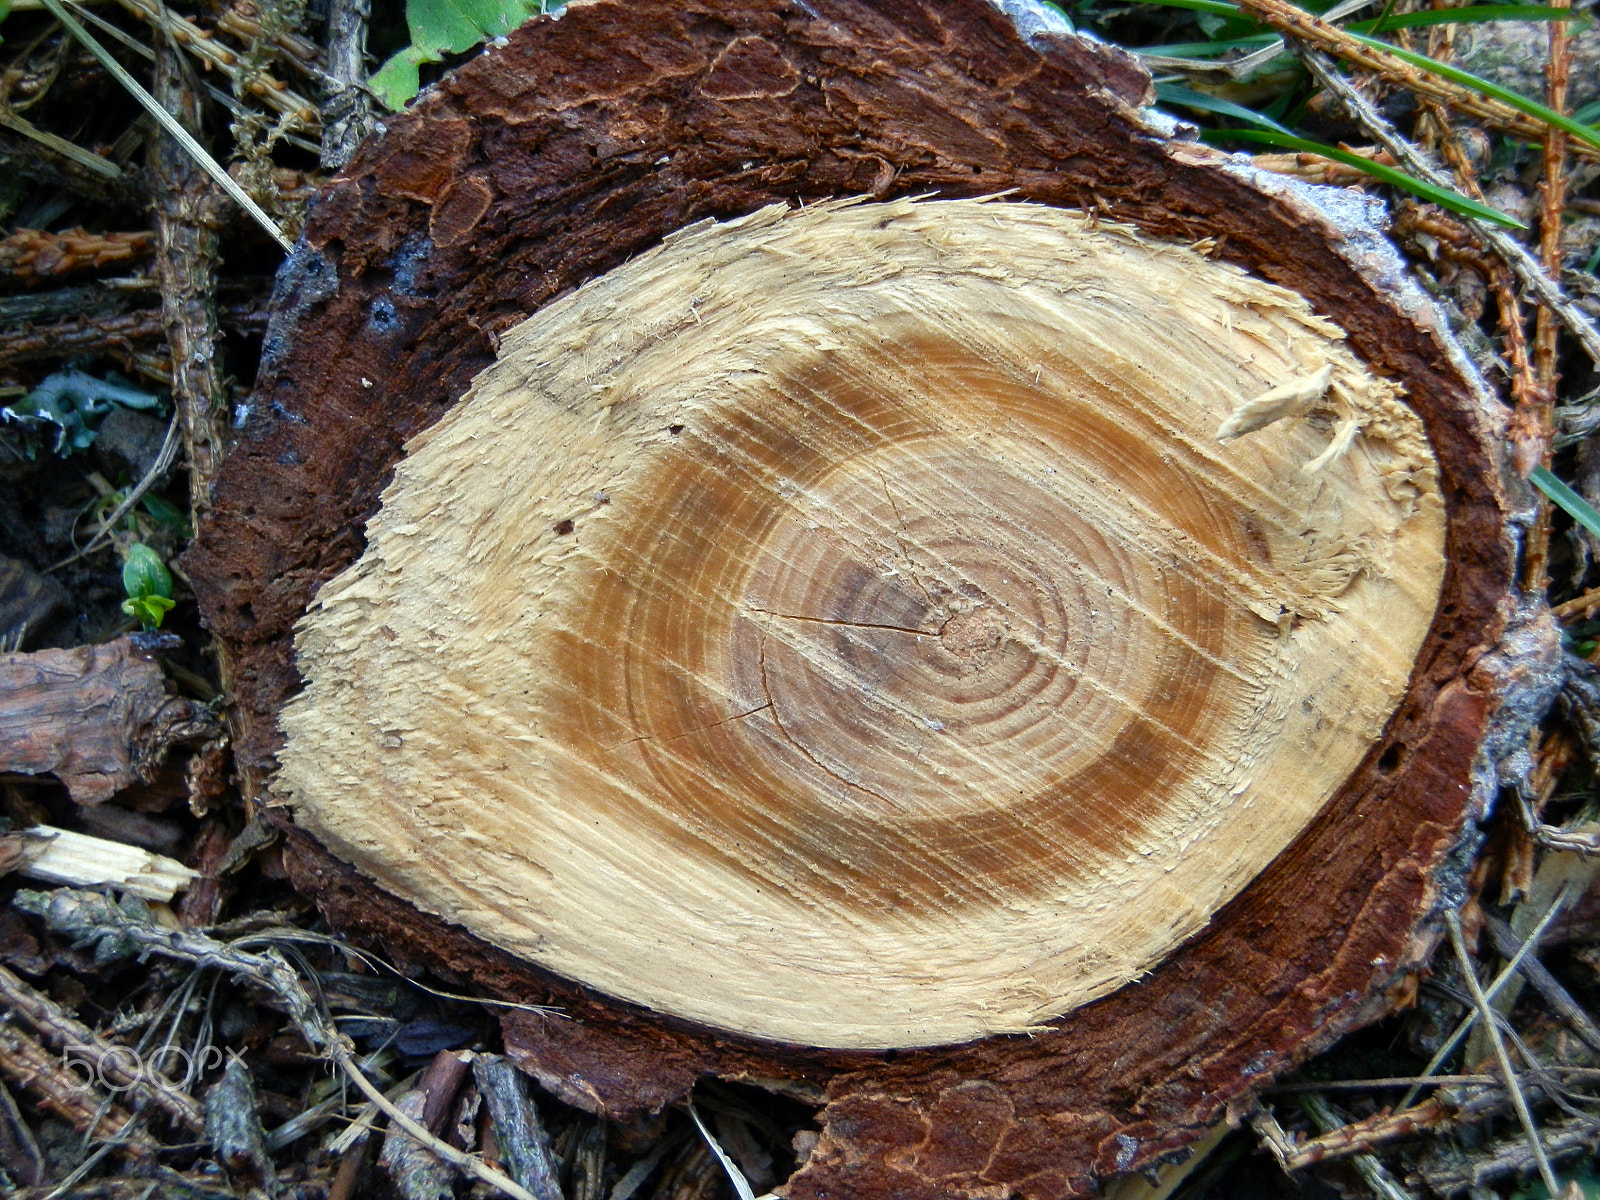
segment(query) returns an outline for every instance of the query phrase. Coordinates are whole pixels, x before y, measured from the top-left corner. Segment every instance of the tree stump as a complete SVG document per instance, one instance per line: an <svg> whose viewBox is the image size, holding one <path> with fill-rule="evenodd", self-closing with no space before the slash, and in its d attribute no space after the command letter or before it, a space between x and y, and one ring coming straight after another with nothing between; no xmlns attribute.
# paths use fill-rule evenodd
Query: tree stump
<svg viewBox="0 0 1600 1200"><path fill-rule="evenodd" d="M531 24L427 93L324 190L281 281L260 375L187 569L232 665L237 756L251 792L289 805L290 870L337 924L416 964L561 1017L509 1011L507 1053L563 1099L620 1116L676 1101L704 1074L767 1082L820 1098L823 1134L788 1196L1070 1196L1180 1149L1233 1101L1392 1004L1426 951L1496 785L1496 764L1540 709L1555 636L1513 586L1525 488L1502 471L1499 417L1374 229L1367 201L1266 178L1143 111L1149 81L1127 56L978 2L598 2Z"/></svg>

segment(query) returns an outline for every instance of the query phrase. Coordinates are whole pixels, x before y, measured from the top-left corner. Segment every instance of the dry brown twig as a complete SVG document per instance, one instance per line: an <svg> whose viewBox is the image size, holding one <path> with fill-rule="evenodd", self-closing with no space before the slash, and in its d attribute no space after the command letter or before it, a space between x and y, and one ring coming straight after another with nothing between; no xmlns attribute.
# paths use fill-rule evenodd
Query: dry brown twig
<svg viewBox="0 0 1600 1200"><path fill-rule="evenodd" d="M128 262L150 254L154 236L151 232L93 233L80 227L58 233L34 229L19 229L0 239L0 270L19 280L35 281L79 271L100 269L115 264Z"/></svg>
<svg viewBox="0 0 1600 1200"><path fill-rule="evenodd" d="M139 349L137 343L160 339L164 334L159 309L144 309L107 316L86 316L62 321L0 329L0 366L91 353L120 357L127 368L165 386L171 386L171 365L163 350L159 353ZM220 310L221 323L227 330L252 334L265 330L266 314L262 304L235 303Z"/></svg>
<svg viewBox="0 0 1600 1200"><path fill-rule="evenodd" d="M1526 289L1551 310L1593 361L1600 365L1600 328L1564 294L1558 283L1552 280L1530 253L1501 230L1475 217L1462 217L1476 235L1502 259ZM1302 58L1318 80L1344 103L1354 119L1410 173L1436 186L1450 188L1450 181L1439 174L1350 83L1340 76L1326 56L1314 50L1304 49ZM1247 0L1251 4L1273 3L1277 0Z"/></svg>
<svg viewBox="0 0 1600 1200"><path fill-rule="evenodd" d="M1524 453L1529 462L1524 475L1535 465L1549 465L1553 435L1556 384L1557 325L1550 307L1541 305L1536 309L1533 362L1536 385L1526 402L1520 405L1514 427L1529 444ZM1543 177L1538 186L1541 201L1540 252L1545 273L1555 282L1561 279L1561 225L1567 187L1566 166L1568 138L1563 130L1550 129L1542 144ZM1547 108L1565 114L1571 43L1564 22L1557 21L1549 26L1550 49L1547 64ZM1541 500L1536 521L1528 534L1525 561L1525 584L1530 590L1543 591L1548 585L1548 552L1551 529L1551 505ZM1551 0L1555 8L1570 8L1570 0Z"/></svg>
<svg viewBox="0 0 1600 1200"><path fill-rule="evenodd" d="M1568 186L1566 163L1569 139L1565 131L1553 128L1543 144L1543 178L1539 186L1541 202L1540 231L1540 252L1545 270L1552 279L1559 280L1562 266L1562 220ZM1566 114L1571 57L1571 41L1565 21L1550 22L1546 106L1555 112ZM1556 327L1549 313L1541 308L1536 315L1535 364L1540 385L1544 393L1544 424L1550 425L1556 385ZM1570 10L1572 0L1551 0L1551 7Z"/></svg>
<svg viewBox="0 0 1600 1200"><path fill-rule="evenodd" d="M1458 912L1450 911L1445 914L1445 923L1460 971L1476 1006L1479 1018L1488 1034L1514 1107L1527 1139L1541 1178L1552 1196L1559 1195L1560 1188L1540 1139L1538 1130L1501 1036L1496 1016L1480 983L1468 952Z"/></svg>
<svg viewBox="0 0 1600 1200"><path fill-rule="evenodd" d="M1567 892L1563 890L1540 918L1521 949L1514 954L1484 992L1486 999L1491 1000L1514 978L1524 959L1533 952L1544 932L1562 910ZM1434 1073L1453 1052L1470 1030L1476 1018L1470 1013L1439 1047L1421 1073L1422 1081L1432 1077ZM1410 1086L1400 1102L1400 1108L1405 1109L1411 1105L1423 1084L1419 1082Z"/></svg>
<svg viewBox="0 0 1600 1200"><path fill-rule="evenodd" d="M117 941L131 948L232 974L274 994L283 1003L293 1024L311 1047L331 1059L359 1091L407 1135L446 1162L514 1200L537 1200L532 1194L503 1173L487 1166L481 1159L453 1148L400 1111L360 1069L352 1043L324 1018L298 974L276 950L258 953L238 949L194 931L161 929L125 911L104 895L62 889L51 893L18 893L17 906L42 918L53 931L80 939Z"/></svg>
<svg viewBox="0 0 1600 1200"><path fill-rule="evenodd" d="M1375 1196L1383 1200L1414 1200L1412 1194L1395 1180L1384 1165L1374 1156L1361 1150L1353 1150L1351 1154L1357 1172ZM1301 1107L1317 1127L1329 1135L1346 1127L1344 1118L1326 1099L1315 1094L1308 1094L1301 1098Z"/></svg>
<svg viewBox="0 0 1600 1200"><path fill-rule="evenodd" d="M289 87L287 83L259 71L245 77L240 64L240 56L218 41L211 31L203 29L187 18L172 12L156 0L118 0L124 8L182 47L207 69L214 70L279 114L284 129L315 135L321 127L316 106ZM249 36L249 28L235 13L231 28L225 18L221 25L237 35ZM306 72L320 75L309 62L299 59ZM293 56L298 58L301 49L296 48Z"/></svg>
<svg viewBox="0 0 1600 1200"><path fill-rule="evenodd" d="M1600 588L1596 588L1552 607L1552 613L1558 620L1565 621L1591 618L1600 608Z"/></svg>
<svg viewBox="0 0 1600 1200"><path fill-rule="evenodd" d="M68 1122L80 1132L105 1142L126 1156L142 1160L152 1158L158 1147L138 1127L138 1119L92 1086L68 1073L58 1058L14 1026L0 1020L0 1074L33 1095L39 1106Z"/></svg>
<svg viewBox="0 0 1600 1200"><path fill-rule="evenodd" d="M1278 32L1287 43L1328 53L1356 67L1371 71L1417 96L1433 99L1492 127L1531 142L1543 144L1551 131L1549 126L1497 100L1429 72L1364 43L1333 24L1283 0L1240 0L1240 8ZM1574 153L1588 161L1600 161L1600 148L1582 142L1572 147Z"/></svg>

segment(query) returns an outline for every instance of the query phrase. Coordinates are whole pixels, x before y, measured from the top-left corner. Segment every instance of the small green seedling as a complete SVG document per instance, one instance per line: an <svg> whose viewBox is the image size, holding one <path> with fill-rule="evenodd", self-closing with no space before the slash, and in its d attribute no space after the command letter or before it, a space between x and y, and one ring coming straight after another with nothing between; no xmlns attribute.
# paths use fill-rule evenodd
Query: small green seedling
<svg viewBox="0 0 1600 1200"><path fill-rule="evenodd" d="M146 632L159 628L166 613L174 606L171 575L159 555L144 543L134 543L130 548L123 568L122 577L127 598L121 606L125 613L138 619Z"/></svg>

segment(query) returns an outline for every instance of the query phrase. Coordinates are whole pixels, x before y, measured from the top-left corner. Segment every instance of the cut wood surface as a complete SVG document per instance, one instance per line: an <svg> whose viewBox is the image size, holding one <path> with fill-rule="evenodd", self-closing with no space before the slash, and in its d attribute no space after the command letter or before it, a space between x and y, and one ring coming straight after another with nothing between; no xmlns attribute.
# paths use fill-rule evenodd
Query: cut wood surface
<svg viewBox="0 0 1600 1200"><path fill-rule="evenodd" d="M546 309L502 338L499 358L446 418L410 443L357 565L324 587L297 643L307 690L287 709L279 788L306 829L390 890L518 955L626 999L729 1031L819 1046L894 1048L1024 1031L1134 979L1199 929L1302 830L1365 755L1403 693L1443 579L1444 510L1421 422L1298 297L1182 248L1039 204L908 201L761 211L731 224L696 228ZM1216 432L1258 396L1287 396L1282 419L1224 443Z"/></svg>
<svg viewBox="0 0 1600 1200"><path fill-rule="evenodd" d="M1500 418L1375 230L1367 201L1268 179L1140 113L1149 82L1126 55L1011 21L986 3L600 0L528 26L397 114L322 194L282 278L261 372L186 569L233 666L235 744L246 790L283 806L287 866L337 925L457 984L562 1013L503 1010L507 1055L565 1100L619 1116L679 1101L702 1076L760 1080L821 1100L821 1140L785 1191L792 1197L1072 1196L1181 1148L1241 1096L1388 1007L1426 953L1504 752L1524 743L1558 641L1512 586L1526 488L1502 467Z"/></svg>

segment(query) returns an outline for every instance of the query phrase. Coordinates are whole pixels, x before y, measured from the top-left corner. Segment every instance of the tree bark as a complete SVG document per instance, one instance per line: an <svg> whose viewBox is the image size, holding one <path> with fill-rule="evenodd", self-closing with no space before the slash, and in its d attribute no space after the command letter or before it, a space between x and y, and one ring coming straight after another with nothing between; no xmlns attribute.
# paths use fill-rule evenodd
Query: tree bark
<svg viewBox="0 0 1600 1200"><path fill-rule="evenodd" d="M404 490L406 444L438 423L536 312L553 321L595 292L567 296L705 217L726 221L775 205L843 197L991 196L1073 210L1132 228L1131 238L1182 243L1300 297L1335 327L1364 377L1398 389L1431 450L1444 522L1438 572L1410 660L1362 745L1247 888L1209 903L1204 920L1137 980L1041 1022L1032 1035L787 1044L774 1032L696 1013L671 1016L592 990L496 947L454 902L397 899L411 885L332 835L362 873L292 826L288 858L296 880L340 926L413 962L524 1004L555 1005L559 1019L516 1010L503 1018L509 1055L569 1102L621 1116L679 1100L702 1074L825 1088L822 1140L786 1191L790 1196L1069 1196L1178 1150L1232 1102L1389 1006L1433 940L1431 917L1459 893L1461 865L1497 785L1497 767L1548 701L1554 626L1514 590L1517 538L1529 508L1525 485L1507 478L1499 449L1502 419L1374 229L1366 201L1267 178L1140 112L1149 81L1121 52L1035 29L1026 41L1003 14L983 3L643 2L587 4L529 26L437 86L364 148L322 195L281 278L257 387L215 486L213 515L185 560L210 628L234 651L236 752L252 795L290 793L326 835L341 820L338 785L315 797L320 752L298 732L286 756L281 713L305 683L296 667L294 624L337 577L403 523L379 497ZM977 654L1002 635L952 611L898 628ZM1308 395L1274 402L1294 412L1258 437L1312 427L1328 442L1338 414ZM590 517L575 509L538 529L539 538L571 537ZM1284 630L1318 614L1284 609ZM365 728L348 713L329 730ZM300 653L322 662L311 632ZM388 637L380 615L366 640ZM284 754L288 786L272 777Z"/></svg>
<svg viewBox="0 0 1600 1200"><path fill-rule="evenodd" d="M169 635L132 635L104 645L0 655L0 771L56 775L78 804L99 804L129 784L149 781L174 744L197 744L216 736L218 723L204 705L172 696L154 654L177 643Z"/></svg>

